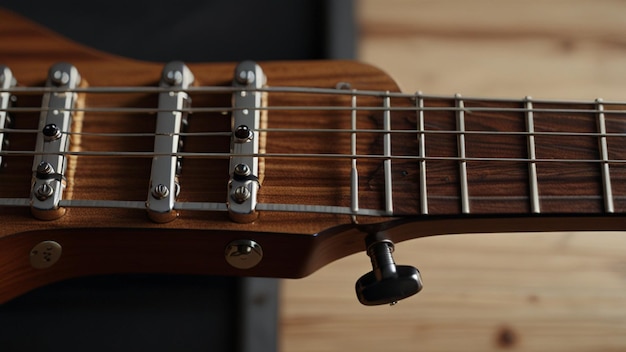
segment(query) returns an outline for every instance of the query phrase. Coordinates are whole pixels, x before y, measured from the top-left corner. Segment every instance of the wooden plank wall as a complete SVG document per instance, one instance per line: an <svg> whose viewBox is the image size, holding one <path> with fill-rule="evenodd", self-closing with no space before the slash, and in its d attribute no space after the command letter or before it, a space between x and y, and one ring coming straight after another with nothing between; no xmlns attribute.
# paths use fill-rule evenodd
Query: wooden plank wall
<svg viewBox="0 0 626 352"><path fill-rule="evenodd" d="M356 301L353 288L355 280L371 268L366 254L355 255L336 262L307 278L283 281L281 316L281 350L286 351L496 351L509 349L519 351L626 351L626 233L561 233L554 234L471 235L420 239L397 245L395 256L398 263L416 265L422 272L426 287L422 293L395 306L363 307ZM574 1L508 0L489 1L461 0L436 1L422 0L363 0L357 3L360 27L360 59L386 69L408 93L419 90L425 93L522 98L527 95L539 98L624 100L626 89L626 2L613 0Z"/></svg>

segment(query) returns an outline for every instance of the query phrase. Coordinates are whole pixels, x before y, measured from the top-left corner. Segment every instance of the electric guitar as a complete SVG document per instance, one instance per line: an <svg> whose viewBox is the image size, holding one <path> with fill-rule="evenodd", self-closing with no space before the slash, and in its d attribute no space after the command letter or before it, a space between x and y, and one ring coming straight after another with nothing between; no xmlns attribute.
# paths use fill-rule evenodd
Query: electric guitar
<svg viewBox="0 0 626 352"><path fill-rule="evenodd" d="M423 286L417 269L393 263L394 243L432 235L501 232L626 230L626 104L599 100L572 102L525 99L494 99L402 93L386 73L363 63L344 61L212 63L148 63L112 56L72 43L11 13L0 10L0 272L0 303L45 284L73 277L117 273L162 273L301 278L337 259L365 250L370 257L374 269L356 282L358 300L367 305L392 303L418 292Z"/></svg>

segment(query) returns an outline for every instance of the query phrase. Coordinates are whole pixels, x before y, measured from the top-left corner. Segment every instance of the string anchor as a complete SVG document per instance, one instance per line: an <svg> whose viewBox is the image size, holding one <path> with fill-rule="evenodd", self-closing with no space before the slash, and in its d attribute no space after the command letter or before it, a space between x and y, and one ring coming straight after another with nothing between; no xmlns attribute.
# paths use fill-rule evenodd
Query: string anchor
<svg viewBox="0 0 626 352"><path fill-rule="evenodd" d="M395 264L392 254L394 250L394 245L392 241L384 239L376 241L368 245L367 253L371 260L373 270L358 279L355 286L357 296L360 303L367 306L388 304L395 305L398 301L411 296L419 292L423 287L419 271L414 267Z"/></svg>

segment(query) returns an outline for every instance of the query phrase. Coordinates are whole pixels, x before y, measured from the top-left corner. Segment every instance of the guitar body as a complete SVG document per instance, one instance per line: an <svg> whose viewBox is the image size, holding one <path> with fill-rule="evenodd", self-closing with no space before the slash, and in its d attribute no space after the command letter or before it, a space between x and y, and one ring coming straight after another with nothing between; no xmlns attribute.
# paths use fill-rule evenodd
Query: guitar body
<svg viewBox="0 0 626 352"><path fill-rule="evenodd" d="M314 234L342 223L350 224L350 217L324 214L262 213L253 224L234 223L225 212L181 212L179 217L170 223L158 224L149 219L145 210L94 208L71 208L59 219L48 221L36 219L28 207L2 207L0 235L0 301L4 301L38 286L76 276L118 273L164 273L296 277L307 275L321 265L312 262L311 253L317 245ZM77 68L86 87L157 87L164 64L135 61L102 53L76 44L9 12L1 11L0 16L0 62L10 68L20 87L42 87L51 66L58 62L69 62ZM72 159L73 176L67 176L66 196L75 199L143 200L147 197L151 158L81 157ZM395 83L381 72L369 66L346 62L273 62L261 64L270 85L284 86L302 85L333 89L338 82L348 82L355 88L397 90ZM292 178L300 164L280 159L272 172L268 172L262 185L263 193L278 203L293 203L302 198L319 197L318 203L335 196L334 184L338 176L330 163L324 179L311 180L312 175L296 174L308 186L300 189L278 182ZM228 177L228 159L186 159L181 178L181 199L196 201L204 200L217 202L226 200ZM82 118L82 132L149 132L155 129L155 114L110 113L84 113ZM32 173L32 157L3 157L5 165L0 171L0 198L29 198ZM224 259L224 251L228 243L240 239L251 239L263 244L265 258L276 257L275 261L264 260L255 268L245 271L231 267ZM82 97L85 107L157 107L157 94L95 94ZM124 138L88 137L84 135L80 142L81 148L104 151L151 151L154 138ZM236 63L212 64L188 63L198 86L231 86ZM49 269L35 269L30 264L31 250L41 241L55 241L62 246L61 259ZM231 116L218 113L193 113L189 118L189 131L229 131ZM189 137L184 149L229 152L230 138ZM231 94L192 95L193 106L230 108ZM16 112L11 114L15 129L37 128L38 112ZM35 143L34 136L9 134L10 150L32 150ZM17 94L16 107L39 107L43 96L39 94ZM364 249L362 238L355 237L354 244L340 244L355 251ZM271 117L273 121L287 123L293 116L278 113ZM311 140L295 138L293 147L306 149ZM316 124L318 117L310 114L302 122L302 127ZM268 148L283 148L284 141L268 141ZM329 254L323 261L331 260L337 255Z"/></svg>
<svg viewBox="0 0 626 352"><path fill-rule="evenodd" d="M535 104L547 112L543 118L536 111L537 127L549 131L568 125L591 136L561 140L556 136L537 137L538 176L529 173L528 138L525 122L529 115L528 102L472 101L463 106L459 97L431 98L424 102L420 96L402 95L394 81L381 71L368 65L346 61L286 62L259 62L270 87L313 88L317 91L268 90L260 164L258 201L262 209L251 221L236 221L223 208L208 210L183 205L229 204L229 159L232 143L233 90L189 90L191 104L183 150L183 167L177 178L180 188L175 218L155 222L145 209L105 204L144 204L150 197L151 179L159 91L144 88L158 88L165 63L141 62L105 54L73 43L11 13L0 10L0 64L9 67L18 84L12 94L18 99L9 110L13 123L5 135L10 145L5 147L0 172L0 199L17 199L0 207L0 303L44 284L80 276L122 273L159 273L300 278L335 260L365 249L372 236L396 242L431 235L455 233L586 230L625 230L626 202L625 137L613 137L609 142L610 156L599 153L596 126L597 108L591 103L574 104L575 113L549 112L556 104ZM33 198L34 156L45 90L28 88L44 87L51 67L60 61L73 65L80 74L67 158L63 198L73 205L43 215L23 201ZM231 88L237 63L185 63L194 76L192 87ZM238 240L260 244L264 253L258 265L244 269L232 266L225 258L226 249ZM542 162L548 160L611 159L612 205L607 207L607 178L596 162ZM458 132L461 113L466 111L467 130L514 133L476 138ZM420 125L419 103L431 109L425 128L440 132L426 138L426 147L419 147L425 131ZM624 133L620 113L607 118L609 132ZM55 262L38 266L40 260Z"/></svg>

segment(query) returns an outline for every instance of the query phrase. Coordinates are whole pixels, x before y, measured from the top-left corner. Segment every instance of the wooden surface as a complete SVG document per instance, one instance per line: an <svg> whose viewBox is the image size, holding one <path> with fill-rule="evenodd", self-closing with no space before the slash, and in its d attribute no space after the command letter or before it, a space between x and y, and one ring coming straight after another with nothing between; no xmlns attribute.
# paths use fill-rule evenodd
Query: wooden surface
<svg viewBox="0 0 626 352"><path fill-rule="evenodd" d="M371 269L367 256L361 253L338 261L305 279L284 281L281 311L281 347L283 351L495 351L509 349L519 351L624 351L626 346L626 236L621 233L560 233L552 234L477 235L427 238L406 242L396 246L396 262L418 266L422 273L426 287L420 294L393 307L363 307L354 296L354 280ZM626 4L616 1L392 1L358 1L361 36L360 59L383 68L397 79L405 92L420 90L425 93L518 98L531 94L534 98L623 100L626 81L626 22L623 16Z"/></svg>
<svg viewBox="0 0 626 352"><path fill-rule="evenodd" d="M74 114L74 132L81 132L70 144L72 155L63 176L66 185L63 199L96 201L101 208L68 206L68 212L40 209L37 214L54 214L60 217L45 216L46 221L34 220L28 207L32 173L32 152L37 144L33 133L6 133L12 149L2 161L7 163L0 175L0 200L22 200L23 207L3 206L0 212L0 277L0 303L38 286L76 276L129 272L160 272L217 275L262 276L295 278L304 276L332 260L363 250L365 232L354 230L349 215L265 211L252 223L236 223L229 220L226 212L179 209L179 216L170 222L158 224L149 220L144 209L112 208L106 201L138 202L140 208L144 206L152 178L150 172L151 155L137 155L133 158L119 157L119 152L134 153L154 150L153 139L154 119L138 119L135 108L153 109L157 104L157 95L144 92L123 93L112 91L95 93L87 88L78 94L80 107L84 100L85 114ZM13 14L0 10L0 59L12 72L21 87L29 90L16 93L18 105L12 109L13 129L24 132L38 129L38 112L42 99L38 88L52 64L58 61L71 62L91 87L133 87L154 86L163 65L121 58L83 47ZM348 154L349 138L339 141L332 135L315 139L312 134L284 133L269 131L266 135L263 187L258 200L260 204L313 204L329 207L348 197L350 163L318 158L278 158L271 155L286 150L312 155L339 151L340 144ZM270 86L278 87L291 85L334 88L338 82L350 81L355 89L397 91L398 87L388 76L372 66L348 61L326 62L292 62L262 63ZM219 158L185 158L185 178L179 177L181 206L214 202L225 207L228 184L228 154ZM209 144L199 134L230 131L230 114L195 110L188 126L189 138L185 138L184 151L190 154L229 153L230 138L213 138ZM246 270L229 265L224 259L224 250L230 242L243 237L263 244L262 263ZM348 128L350 121L341 114L315 109L300 112L301 119L295 123L289 109L281 109L285 128L323 129L341 122ZM189 63L199 86L230 85L235 63L208 64ZM269 106L324 106L340 100L336 95L283 93L268 93ZM34 268L28 255L37 243L52 239L61 245L63 259L46 270ZM190 93L193 108L230 109L231 92L210 94ZM360 204L379 204L378 189L363 181ZM380 174L376 163L369 163L369 169L361 166L376 184ZM281 129L281 113L273 112L268 127ZM362 150L377 141L360 137ZM362 112L357 119L371 123L371 114ZM319 236L311 236L338 225L343 227ZM127 132L139 133L143 138L128 138ZM182 246L173 250L170 240ZM345 96L343 106L347 105L350 97ZM120 234L118 242L111 233ZM296 181L292 186L286 180Z"/></svg>

